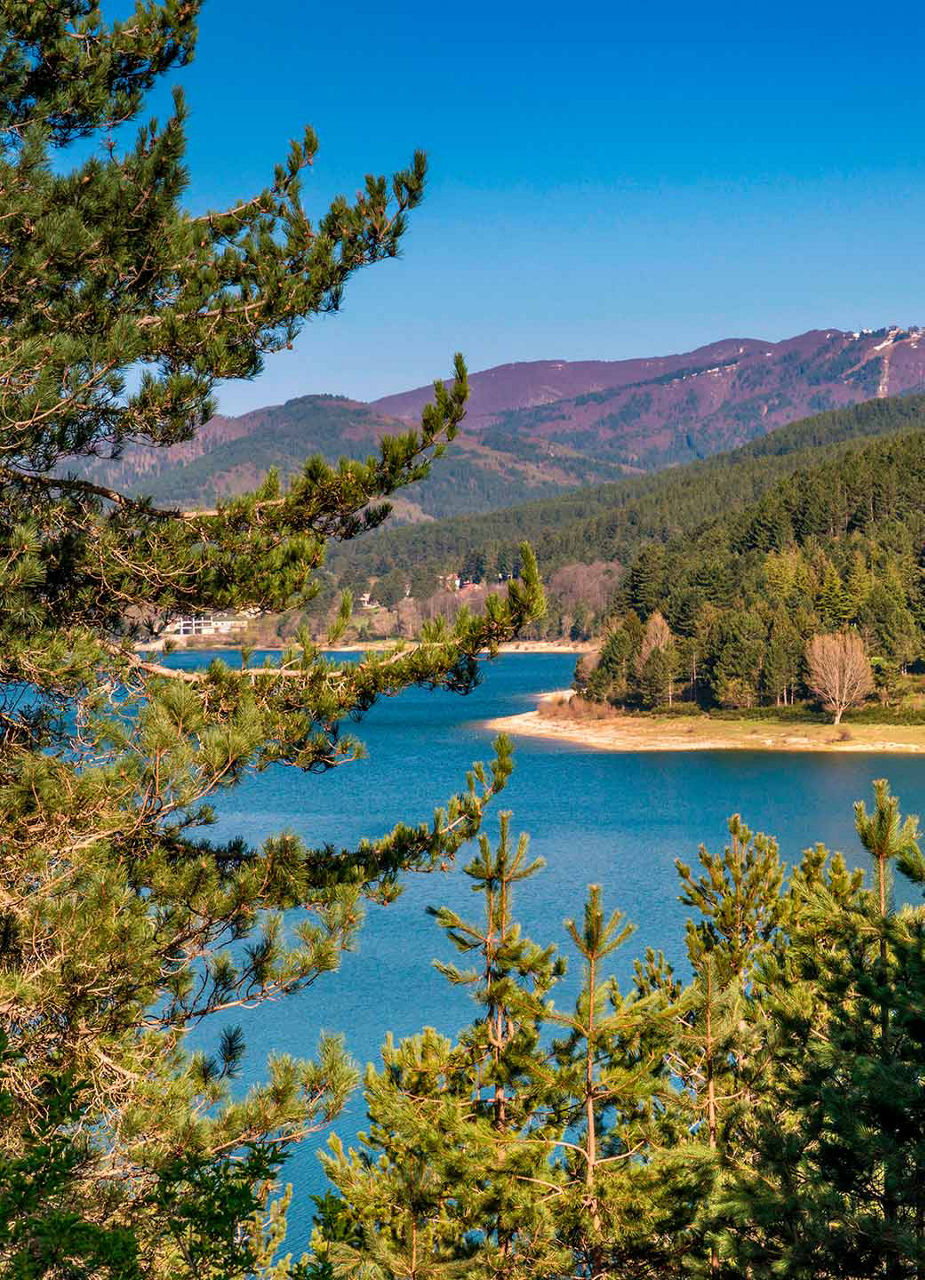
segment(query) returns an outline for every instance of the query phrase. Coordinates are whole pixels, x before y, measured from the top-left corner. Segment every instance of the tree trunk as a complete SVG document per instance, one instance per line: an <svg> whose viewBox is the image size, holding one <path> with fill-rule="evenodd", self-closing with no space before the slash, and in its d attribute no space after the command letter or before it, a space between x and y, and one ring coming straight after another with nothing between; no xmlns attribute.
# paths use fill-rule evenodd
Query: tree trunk
<svg viewBox="0 0 925 1280"><path fill-rule="evenodd" d="M885 1273L888 1280L898 1280L904 1272L895 1247L895 1226L897 1218L897 1207L894 1194L889 1185L890 1171L886 1166L883 1171L884 1182L883 1195L884 1218L891 1227L891 1243L893 1247L886 1261ZM886 858L882 850L877 856L878 902L882 924L887 918ZM881 1061L886 1065L891 1057L889 1009L885 999L881 1005ZM886 983L888 958L886 937L881 936L879 943L879 954L881 969L880 983Z"/></svg>
<svg viewBox="0 0 925 1280"><path fill-rule="evenodd" d="M603 1275L603 1253L600 1241L601 1221L594 1185L596 1166L596 1120L594 1110L594 1068L593 1057L594 1013L596 994L596 971L594 957L589 959L589 1006L586 1051L586 1096L585 1101L587 1134L586 1139L586 1163L585 1182L591 1215L592 1239L590 1254L592 1277Z"/></svg>
<svg viewBox="0 0 925 1280"><path fill-rule="evenodd" d="M718 1132L716 1105L712 1024L712 967L708 961L706 973L707 982L706 1003L706 1045L707 1113L709 1146L712 1151L717 1150ZM718 1272L719 1260L715 1247L711 1246L710 1265L712 1273Z"/></svg>

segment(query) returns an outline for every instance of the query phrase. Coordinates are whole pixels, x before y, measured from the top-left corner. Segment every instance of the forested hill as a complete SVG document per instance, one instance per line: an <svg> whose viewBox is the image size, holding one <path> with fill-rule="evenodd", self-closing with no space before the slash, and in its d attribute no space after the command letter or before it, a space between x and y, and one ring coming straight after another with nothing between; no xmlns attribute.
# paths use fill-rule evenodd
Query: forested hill
<svg viewBox="0 0 925 1280"><path fill-rule="evenodd" d="M521 540L532 541L545 574L572 562L617 561L626 563L646 540L665 542L728 511L744 508L794 471L835 458L854 441L910 430L925 430L925 394L870 402L847 409L824 413L789 425L724 455L653 475L639 476L488 514L378 532L331 556L331 567L339 576L349 570L353 578L428 566L439 572L463 570L464 564L481 565L483 574L490 576L500 557L508 563Z"/></svg>
<svg viewBox="0 0 925 1280"><path fill-rule="evenodd" d="M800 470L776 483L759 500L665 543L649 542L640 549L613 604L607 641L589 687L589 695L620 704L659 706L683 694L705 705L746 708L798 700L814 690L812 646L837 641L857 646L854 661L861 679L857 702L876 687L885 702L899 693L906 670L925 656L925 585L922 572L925 543L925 433L914 431L851 447L817 466Z"/></svg>

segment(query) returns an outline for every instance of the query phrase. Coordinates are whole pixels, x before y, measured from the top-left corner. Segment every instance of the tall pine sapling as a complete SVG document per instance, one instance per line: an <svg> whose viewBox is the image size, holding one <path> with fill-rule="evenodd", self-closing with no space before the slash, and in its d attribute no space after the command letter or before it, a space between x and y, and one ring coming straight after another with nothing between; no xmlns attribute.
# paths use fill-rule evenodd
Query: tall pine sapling
<svg viewBox="0 0 925 1280"><path fill-rule="evenodd" d="M555 1213L561 1239L573 1256L573 1274L597 1278L617 1274L628 1278L648 1276L674 1264L685 1247L684 1237L704 1190L694 1154L686 1151L680 1160L663 1151L663 1123L674 1089L668 1064L682 1010L677 991L661 968L650 984L640 969L628 996L607 972L609 959L634 932L619 911L605 916L600 886L591 885L581 923L566 921L566 929L583 962L583 983L572 1014L556 1011L551 1020L568 1033L553 1045L556 1074L551 1094L566 1130L552 1156L565 1177L564 1193Z"/></svg>
<svg viewBox="0 0 925 1280"><path fill-rule="evenodd" d="M485 836L465 871L484 904L483 920L471 923L447 907L433 913L457 950L472 961L471 968L439 963L436 967L452 984L470 989L480 1013L455 1044L430 1029L395 1046L390 1038L383 1049L383 1070L367 1072L366 1099L371 1123L360 1150L346 1153L335 1138L324 1166L362 1233L362 1243L346 1249L323 1241L323 1248L346 1266L370 1265L372 1274L392 1279L466 1275L496 1278L542 1274L563 1264L564 1255L556 1249L553 1212L564 1188L547 1158L551 1141L562 1137L562 1123L546 1096L551 1074L540 1038L550 990L564 969L553 947L542 948L523 935L513 913L513 888L541 868L541 860L529 861L525 836L511 847L508 814L502 814L500 840L494 849Z"/></svg>
<svg viewBox="0 0 925 1280"><path fill-rule="evenodd" d="M699 917L688 921L686 932L687 953L695 977L673 1065L679 1080L683 1083L695 1133L701 1131L714 1158L721 1183L727 1169L737 1161L740 1125L753 1104L763 1073L765 1037L760 985L755 984L756 972L780 922L783 873L775 841L761 834L753 834L737 814L729 822L730 841L721 854L710 854L703 845L699 850L700 877L679 860L677 864L683 888L681 901L695 910ZM705 1226L711 1275L722 1270L716 1223Z"/></svg>

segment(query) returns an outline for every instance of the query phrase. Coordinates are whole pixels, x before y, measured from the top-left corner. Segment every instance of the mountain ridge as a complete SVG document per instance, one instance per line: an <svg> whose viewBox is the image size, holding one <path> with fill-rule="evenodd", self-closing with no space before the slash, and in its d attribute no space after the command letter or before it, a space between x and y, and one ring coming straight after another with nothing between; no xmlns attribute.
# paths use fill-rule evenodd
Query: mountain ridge
<svg viewBox="0 0 925 1280"><path fill-rule="evenodd" d="M689 351L660 356L607 360L600 359L571 361L560 359L508 362L470 374L470 419L491 418L494 413L512 409L532 408L569 398L570 389L575 396L604 391L618 386L645 381L647 376L660 376L694 358L726 358L731 348L744 346L765 347L775 345L759 339L731 338L717 341ZM413 389L376 398L368 403L393 417L411 419L416 415L432 393L432 384L425 384ZM501 385L506 375L516 385L519 375L547 375L550 381L548 390L539 389L517 400L506 387L500 400L492 400L491 391Z"/></svg>
<svg viewBox="0 0 925 1280"><path fill-rule="evenodd" d="M468 427L496 439L499 432L556 444L567 439L571 446L646 471L704 456L734 446L805 415L925 388L925 347L922 329L892 326L878 330L846 331L831 328L814 330L775 342L746 338L724 339L690 351L667 356L609 362L534 362L498 366L471 376ZM373 401L375 409L405 420L413 417L426 400L427 387Z"/></svg>
<svg viewBox="0 0 925 1280"><path fill-rule="evenodd" d="M802 417L860 402L925 390L925 331L893 326L875 331L814 330L773 344L760 339L725 338L687 352L621 361L539 361L508 363L470 374L470 409L456 442L426 480L398 499L396 516L411 521L489 511L638 472L651 472L734 448ZM83 474L112 487L187 506L208 505L254 487L273 465L286 477L297 471L306 457L318 452L330 461L374 452L382 435L406 429L433 393L428 385L366 403L338 395L306 395L235 417L216 415L191 441L165 450L130 445L119 458L94 460L80 468Z"/></svg>

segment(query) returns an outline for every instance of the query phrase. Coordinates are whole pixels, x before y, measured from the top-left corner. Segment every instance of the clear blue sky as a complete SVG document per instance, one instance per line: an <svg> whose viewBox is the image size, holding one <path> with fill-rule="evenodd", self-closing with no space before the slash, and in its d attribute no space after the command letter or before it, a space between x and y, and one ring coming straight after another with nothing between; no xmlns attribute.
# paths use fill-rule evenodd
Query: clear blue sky
<svg viewBox="0 0 925 1280"><path fill-rule="evenodd" d="M362 0L213 0L206 4L196 62L181 76L192 111L190 132L191 202L197 207L234 200L262 183L304 121L317 127L322 148L305 196L316 212L335 191L353 192L368 170L392 172L419 146L428 151L432 173L427 201L414 217L401 260L372 268L353 280L340 315L310 324L294 351L272 358L258 382L224 387L220 406L230 413L310 392L331 391L368 399L445 374L458 347L474 370L509 360L615 358L679 351L724 336L782 337L813 327L925 322L925 5L783 4L560 4L478 0L461 6L408 0L393 6Z"/></svg>

